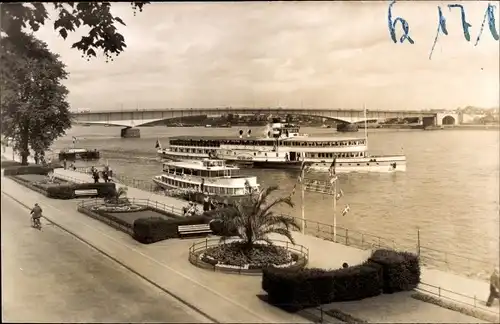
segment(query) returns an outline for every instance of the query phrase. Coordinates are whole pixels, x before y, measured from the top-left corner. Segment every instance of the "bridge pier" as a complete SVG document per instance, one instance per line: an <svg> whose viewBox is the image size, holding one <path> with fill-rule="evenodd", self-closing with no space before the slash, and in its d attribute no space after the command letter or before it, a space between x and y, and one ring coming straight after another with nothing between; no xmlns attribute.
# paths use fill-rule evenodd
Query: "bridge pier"
<svg viewBox="0 0 500 324"><path fill-rule="evenodd" d="M437 124L437 117L435 116L433 117L422 117L422 124L424 128L430 126L436 126Z"/></svg>
<svg viewBox="0 0 500 324"><path fill-rule="evenodd" d="M121 130L121 137L124 138L140 138L140 129L132 127L127 127L122 129Z"/></svg>

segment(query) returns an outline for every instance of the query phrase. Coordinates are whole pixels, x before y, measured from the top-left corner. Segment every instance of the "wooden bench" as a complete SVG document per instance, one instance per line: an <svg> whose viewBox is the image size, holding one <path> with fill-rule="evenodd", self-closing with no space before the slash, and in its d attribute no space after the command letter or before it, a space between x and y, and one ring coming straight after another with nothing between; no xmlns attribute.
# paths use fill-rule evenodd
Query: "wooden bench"
<svg viewBox="0 0 500 324"><path fill-rule="evenodd" d="M201 236L211 234L212 232L210 228L209 224L198 224L196 225L179 225L178 228L178 233L180 237L191 236Z"/></svg>

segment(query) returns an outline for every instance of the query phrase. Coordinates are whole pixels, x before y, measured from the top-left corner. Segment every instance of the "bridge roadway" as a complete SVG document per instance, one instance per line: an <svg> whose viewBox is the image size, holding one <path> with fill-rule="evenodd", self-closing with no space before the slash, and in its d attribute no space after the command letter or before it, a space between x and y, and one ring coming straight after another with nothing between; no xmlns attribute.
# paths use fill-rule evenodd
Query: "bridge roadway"
<svg viewBox="0 0 500 324"><path fill-rule="evenodd" d="M393 110L367 110L365 116L365 110L326 109L284 108L239 108L229 107L227 108L183 108L165 109L105 110L81 111L73 114L74 121L79 123L106 124L130 127L140 126L157 121L181 117L208 115L237 114L241 115L256 114L283 116L288 114L316 116L338 120L350 123L362 122L366 120L373 120L395 118L414 117L435 119L438 114L427 111Z"/></svg>
<svg viewBox="0 0 500 324"><path fill-rule="evenodd" d="M209 323L210 321L180 302L79 240L44 220L42 232L30 227L28 210L15 201L2 193L1 198L1 218L2 288L2 322L50 322L54 323L73 322L162 322Z"/></svg>

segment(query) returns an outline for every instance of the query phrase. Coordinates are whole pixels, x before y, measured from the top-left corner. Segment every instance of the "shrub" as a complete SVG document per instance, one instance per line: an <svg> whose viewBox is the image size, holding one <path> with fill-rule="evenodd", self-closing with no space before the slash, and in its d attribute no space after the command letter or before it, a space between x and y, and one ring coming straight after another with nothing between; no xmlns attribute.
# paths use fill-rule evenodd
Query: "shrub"
<svg viewBox="0 0 500 324"><path fill-rule="evenodd" d="M71 199L75 198L75 193L73 184L61 184L63 185L59 185L45 186L46 193L49 198L62 199Z"/></svg>
<svg viewBox="0 0 500 324"><path fill-rule="evenodd" d="M158 235L158 228L163 228L166 224L166 220L160 217L151 217L149 218L141 218L134 221L133 226L133 230L134 234L133 237L138 241L145 244L153 243L159 241L165 239Z"/></svg>
<svg viewBox="0 0 500 324"><path fill-rule="evenodd" d="M197 215L198 216L192 216L175 219L165 219L158 217L136 219L133 224L134 238L138 241L147 244L156 242L170 238L175 238L179 237L178 232L178 226L204 224L209 220L205 217Z"/></svg>
<svg viewBox="0 0 500 324"><path fill-rule="evenodd" d="M29 174L36 174L47 175L49 172L53 171L53 168L43 166L39 165L21 165L17 166L6 167L3 174L6 176L11 176Z"/></svg>
<svg viewBox="0 0 500 324"><path fill-rule="evenodd" d="M322 304L341 301L358 300L369 297L378 296L381 292L381 281L380 272L376 265L375 266L367 263L344 269L333 270L313 269L303 269L296 271L286 269L268 268L263 271L262 288L268 293L269 303L283 307L290 311L296 311L304 308L316 306Z"/></svg>
<svg viewBox="0 0 500 324"><path fill-rule="evenodd" d="M418 255L406 252L401 252L385 249L380 249L373 252L369 260L370 261L382 265L383 281L383 289L384 293L392 293L402 291L408 291L416 288L420 281L420 268Z"/></svg>
<svg viewBox="0 0 500 324"><path fill-rule="evenodd" d="M62 199L72 199L76 197L75 190L80 190L97 189L97 196L95 197L104 198L113 193L116 189L116 188L114 183L96 183L98 184L90 183L71 183L69 184L53 185L43 186L42 188L47 191L47 196L51 198Z"/></svg>
<svg viewBox="0 0 500 324"><path fill-rule="evenodd" d="M21 164L20 162L14 161L1 161L1 168L7 168L15 166L20 166Z"/></svg>
<svg viewBox="0 0 500 324"><path fill-rule="evenodd" d="M333 301L345 301L358 300L379 295L382 293L382 280L380 268L375 265L365 263L363 264L354 266L333 271Z"/></svg>
<svg viewBox="0 0 500 324"><path fill-rule="evenodd" d="M115 194L116 192L116 184L114 183L80 183L76 184L77 183L73 184L74 190L82 190L97 189L98 192L97 197L102 198L106 198L111 196Z"/></svg>

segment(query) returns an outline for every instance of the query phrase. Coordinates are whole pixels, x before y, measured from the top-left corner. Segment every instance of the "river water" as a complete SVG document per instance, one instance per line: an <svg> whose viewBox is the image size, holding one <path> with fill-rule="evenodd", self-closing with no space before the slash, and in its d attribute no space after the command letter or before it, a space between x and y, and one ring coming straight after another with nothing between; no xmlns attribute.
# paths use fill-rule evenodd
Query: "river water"
<svg viewBox="0 0 500 324"><path fill-rule="evenodd" d="M339 202L338 213L348 203L351 211L345 216L337 216L337 225L353 230L366 232L393 239L399 244L416 249L417 228L420 228L420 246L451 252L465 257L483 260L492 264L499 264L499 131L473 130L468 131L458 130L434 131L410 130L369 130L369 146L371 154L398 154L403 150L407 157L407 171L393 173L341 174L339 185L345 195ZM75 146L101 150L102 163L107 160L114 172L146 181L161 173L161 163L156 156L155 142L158 138L165 147L169 136L194 135L198 136L237 135L238 128L208 128L199 127L189 128L141 127L141 138L120 138L120 128L95 126L86 127L76 126L54 144L55 150L71 146L73 135L79 140ZM289 194L296 180L299 171L285 170L244 169L246 173L256 175L261 186L278 185L282 194ZM317 193L305 192L305 214L307 219L329 224L333 222L332 198ZM332 129L304 128L300 132L321 136L335 136ZM294 209L284 208L279 210L301 218L300 191L293 198L296 205ZM490 272L485 265L477 265L473 268L474 274ZM326 174L307 174L310 178L326 179ZM253 128L252 133L257 134L260 128ZM354 136L364 136L361 131Z"/></svg>

